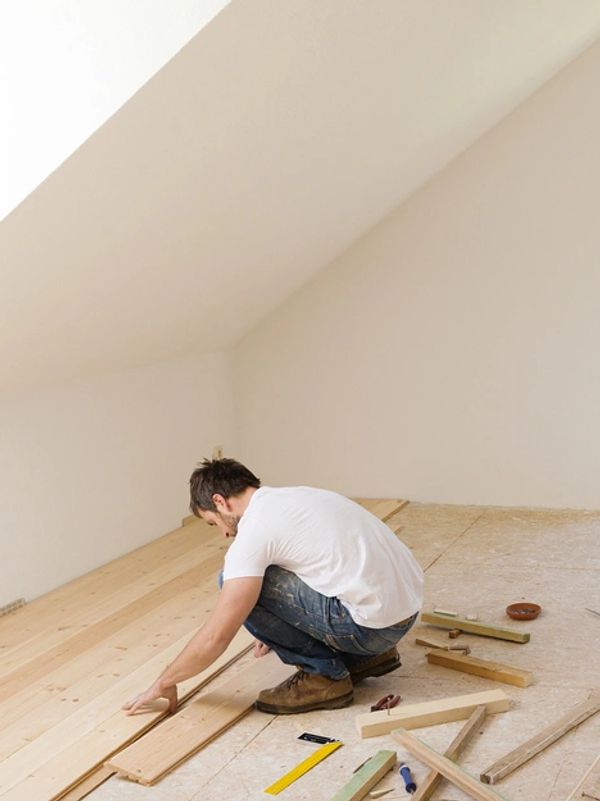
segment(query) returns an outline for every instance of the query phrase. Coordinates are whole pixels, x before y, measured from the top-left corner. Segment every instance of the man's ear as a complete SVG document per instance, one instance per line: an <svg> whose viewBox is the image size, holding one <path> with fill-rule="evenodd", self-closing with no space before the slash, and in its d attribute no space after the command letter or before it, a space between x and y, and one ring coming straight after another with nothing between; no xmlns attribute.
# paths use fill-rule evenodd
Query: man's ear
<svg viewBox="0 0 600 801"><path fill-rule="evenodd" d="M217 493L213 494L211 499L217 508L218 511L226 510L227 508L226 499L220 494Z"/></svg>

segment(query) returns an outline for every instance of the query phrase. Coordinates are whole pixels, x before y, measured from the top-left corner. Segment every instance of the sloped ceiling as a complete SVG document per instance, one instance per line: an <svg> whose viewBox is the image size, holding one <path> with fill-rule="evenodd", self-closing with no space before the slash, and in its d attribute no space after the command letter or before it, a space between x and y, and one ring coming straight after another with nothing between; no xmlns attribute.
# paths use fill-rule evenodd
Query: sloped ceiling
<svg viewBox="0 0 600 801"><path fill-rule="evenodd" d="M189 351L211 351L230 345L255 323L595 40L600 33L600 4L595 0L375 0L235 0L0 225L0 388L16 387L162 360Z"/></svg>

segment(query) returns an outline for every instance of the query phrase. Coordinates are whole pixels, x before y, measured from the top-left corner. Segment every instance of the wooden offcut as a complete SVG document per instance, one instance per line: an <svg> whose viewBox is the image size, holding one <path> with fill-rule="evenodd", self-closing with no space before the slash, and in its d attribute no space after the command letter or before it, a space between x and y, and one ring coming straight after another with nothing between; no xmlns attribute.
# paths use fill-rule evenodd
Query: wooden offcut
<svg viewBox="0 0 600 801"><path fill-rule="evenodd" d="M454 617L450 618L446 616L433 613L423 612L421 615L421 622L452 630L458 629L467 633L510 641L518 643L527 643L530 639L530 634L512 629L482 623L459 617Z"/></svg>
<svg viewBox="0 0 600 801"><path fill-rule="evenodd" d="M456 644L448 643L428 637L415 637L415 644L419 645L424 647L449 651L461 651L467 654L470 654L470 646L463 644Z"/></svg>
<svg viewBox="0 0 600 801"><path fill-rule="evenodd" d="M294 671L289 665L284 665L274 653L270 653L254 662L241 673L224 682L219 688L202 695L141 738L109 759L106 766L129 778L146 785L152 785L239 720L252 709L258 692L282 681Z"/></svg>
<svg viewBox="0 0 600 801"><path fill-rule="evenodd" d="M444 753L444 757L450 760L454 761L464 749L468 743L479 730L483 724L486 716L486 707L482 705L476 708ZM413 801L428 801L444 777L437 770L432 769L428 774L423 781L420 782L417 790L413 797Z"/></svg>
<svg viewBox="0 0 600 801"><path fill-rule="evenodd" d="M565 715L543 729L539 733L522 744L488 767L481 775L481 780L486 783L493 784L499 781L562 737L571 730L600 710L600 694L572 709Z"/></svg>
<svg viewBox="0 0 600 801"><path fill-rule="evenodd" d="M364 738L387 734L397 728L411 729L444 723L468 718L478 706L485 705L488 714L508 711L511 703L509 697L500 689L492 690L445 698L386 710L360 714L356 718L356 725L359 735Z"/></svg>
<svg viewBox="0 0 600 801"><path fill-rule="evenodd" d="M350 781L345 785L332 797L330 801L359 801L366 796L373 787L395 766L397 759L396 751L382 750L369 759L356 773Z"/></svg>
<svg viewBox="0 0 600 801"><path fill-rule="evenodd" d="M472 674L496 681L520 687L528 687L533 681L533 674L529 671L517 668L503 663L490 661L446 651L434 650L427 653L427 659L429 663Z"/></svg>
<svg viewBox="0 0 600 801"><path fill-rule="evenodd" d="M383 499L358 498L353 499L385 523L410 502L403 499Z"/></svg>
<svg viewBox="0 0 600 801"><path fill-rule="evenodd" d="M425 743L412 735L404 729L399 729L392 732L394 739L419 760L442 775L457 787L477 801L507 801L507 799L463 770L451 760L432 749Z"/></svg>

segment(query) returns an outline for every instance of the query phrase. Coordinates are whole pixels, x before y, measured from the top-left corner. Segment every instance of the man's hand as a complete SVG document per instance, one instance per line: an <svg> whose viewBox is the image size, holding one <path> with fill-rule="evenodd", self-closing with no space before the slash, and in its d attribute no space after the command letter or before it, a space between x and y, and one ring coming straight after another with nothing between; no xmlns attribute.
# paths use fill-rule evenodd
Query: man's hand
<svg viewBox="0 0 600 801"><path fill-rule="evenodd" d="M254 644L253 653L255 658L259 658L264 656L271 651L270 647L258 640L256 640Z"/></svg>
<svg viewBox="0 0 600 801"><path fill-rule="evenodd" d="M160 698L166 698L169 704L168 708L170 713L175 712L178 704L178 698L177 687L173 686L166 689L162 689L158 680L146 691L138 695L124 704L122 708L130 715L136 714L139 711L156 711L156 707L153 709L144 709L144 707L152 704L152 702Z"/></svg>

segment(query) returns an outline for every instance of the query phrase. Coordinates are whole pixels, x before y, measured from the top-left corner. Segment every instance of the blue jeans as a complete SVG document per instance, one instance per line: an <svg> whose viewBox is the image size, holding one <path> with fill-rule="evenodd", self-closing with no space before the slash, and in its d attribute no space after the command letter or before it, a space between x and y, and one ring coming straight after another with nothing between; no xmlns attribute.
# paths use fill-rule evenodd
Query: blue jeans
<svg viewBox="0 0 600 801"><path fill-rule="evenodd" d="M337 680L349 676L349 668L359 667L361 663L393 647L412 628L418 613L400 624L378 630L358 625L338 599L324 596L311 588L290 571L272 565L267 568L260 596L256 605L244 623L245 628L257 639L275 651L284 663L296 665L306 672L320 674ZM221 572L218 581L221 588L223 580Z"/></svg>

